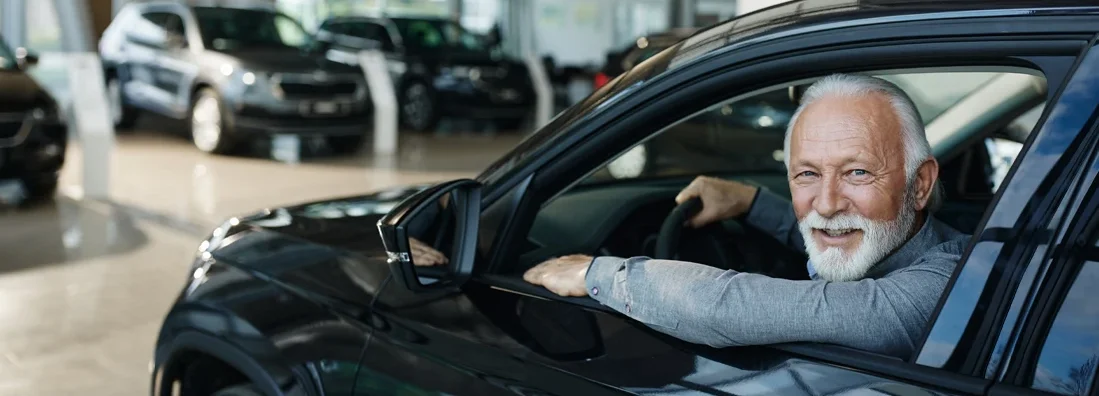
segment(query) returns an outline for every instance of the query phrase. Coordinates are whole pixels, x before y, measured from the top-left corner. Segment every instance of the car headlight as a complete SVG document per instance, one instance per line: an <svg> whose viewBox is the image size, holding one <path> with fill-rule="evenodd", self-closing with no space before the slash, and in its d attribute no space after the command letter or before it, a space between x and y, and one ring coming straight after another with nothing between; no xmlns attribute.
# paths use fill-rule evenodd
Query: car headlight
<svg viewBox="0 0 1099 396"><path fill-rule="evenodd" d="M33 108L29 115L37 124L56 124L61 123L61 117L56 106L43 105Z"/></svg>

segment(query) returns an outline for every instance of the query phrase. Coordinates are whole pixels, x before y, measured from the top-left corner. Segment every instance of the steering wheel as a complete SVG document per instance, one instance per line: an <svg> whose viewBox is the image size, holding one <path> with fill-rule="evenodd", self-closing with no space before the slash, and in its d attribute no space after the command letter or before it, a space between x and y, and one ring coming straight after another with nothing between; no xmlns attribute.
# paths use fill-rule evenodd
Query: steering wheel
<svg viewBox="0 0 1099 396"><path fill-rule="evenodd" d="M763 253L743 230L732 233L720 222L712 223L698 229L689 228L684 224L702 209L702 200L696 197L676 206L662 223L656 243L654 259L680 259L680 243L684 237L698 238L691 241L693 248L701 248L710 252L709 259L717 261L701 263L724 269L732 269L744 272L762 272Z"/></svg>

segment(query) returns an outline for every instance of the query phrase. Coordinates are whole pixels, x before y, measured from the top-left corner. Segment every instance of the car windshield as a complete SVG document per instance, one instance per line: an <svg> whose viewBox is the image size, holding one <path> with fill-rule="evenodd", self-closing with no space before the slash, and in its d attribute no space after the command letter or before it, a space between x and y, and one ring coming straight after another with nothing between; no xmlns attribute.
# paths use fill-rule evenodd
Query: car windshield
<svg viewBox="0 0 1099 396"><path fill-rule="evenodd" d="M11 70L17 68L17 61L15 56L13 52L8 46L5 40L0 35L0 70Z"/></svg>
<svg viewBox="0 0 1099 396"><path fill-rule="evenodd" d="M491 52L494 48L485 37L468 31L455 22L444 20L393 19L393 21L401 35L405 46L414 49L477 52Z"/></svg>
<svg viewBox="0 0 1099 396"><path fill-rule="evenodd" d="M206 48L219 51L227 51L251 48L300 48L310 41L310 36L297 21L281 13L263 10L204 7L196 7L195 12L202 38Z"/></svg>

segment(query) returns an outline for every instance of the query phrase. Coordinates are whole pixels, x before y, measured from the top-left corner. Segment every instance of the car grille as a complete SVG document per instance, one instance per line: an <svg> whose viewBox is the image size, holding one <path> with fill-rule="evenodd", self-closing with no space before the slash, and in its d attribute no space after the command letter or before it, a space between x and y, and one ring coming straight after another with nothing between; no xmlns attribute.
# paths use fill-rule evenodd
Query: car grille
<svg viewBox="0 0 1099 396"><path fill-rule="evenodd" d="M278 91L284 99L324 99L356 95L361 90L358 82L342 76L331 76L317 77L313 75L283 74L276 77Z"/></svg>
<svg viewBox="0 0 1099 396"><path fill-rule="evenodd" d="M329 95L353 95L357 89L357 84L349 82L342 82L323 84L325 83L314 83L310 84L304 83L296 83L282 82L280 87L287 98L302 97L315 97Z"/></svg>

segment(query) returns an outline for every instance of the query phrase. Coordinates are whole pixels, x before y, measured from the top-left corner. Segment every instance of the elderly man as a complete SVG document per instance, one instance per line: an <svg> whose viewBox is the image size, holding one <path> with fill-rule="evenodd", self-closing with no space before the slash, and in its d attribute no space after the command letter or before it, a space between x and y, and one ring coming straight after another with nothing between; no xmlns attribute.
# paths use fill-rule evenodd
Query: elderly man
<svg viewBox="0 0 1099 396"><path fill-rule="evenodd" d="M689 223L697 227L737 216L795 249L805 249L810 259L807 265L811 280L795 281L677 261L573 255L549 260L525 272L524 279L563 296L588 296L655 329L688 341L717 347L792 342L816 342L837 344L905 358L915 350L926 324L969 238L929 215L941 201L937 163L930 150L918 112L907 94L887 81L866 76L832 75L813 84L807 91L786 132L785 147L792 202L742 183L700 176L676 197L678 203L699 196L704 207Z"/></svg>

